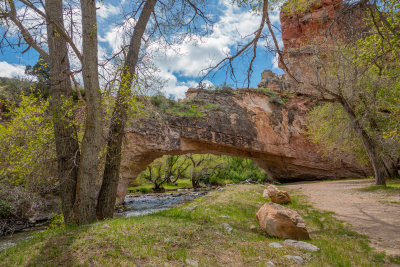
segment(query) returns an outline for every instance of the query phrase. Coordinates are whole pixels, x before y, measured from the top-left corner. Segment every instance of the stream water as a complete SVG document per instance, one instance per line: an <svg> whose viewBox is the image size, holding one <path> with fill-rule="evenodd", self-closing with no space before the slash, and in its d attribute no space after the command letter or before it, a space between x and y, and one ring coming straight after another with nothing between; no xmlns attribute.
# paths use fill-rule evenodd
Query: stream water
<svg viewBox="0 0 400 267"><path fill-rule="evenodd" d="M137 195L127 195L125 199L125 205L118 208L115 214L115 217L135 217L142 216L183 204L184 203L195 199L208 193L205 191L186 191L184 192L165 193L159 194ZM32 228L27 231L20 232L4 237L0 237L0 251L16 245L20 241L30 238L32 234L43 230L43 227Z"/></svg>

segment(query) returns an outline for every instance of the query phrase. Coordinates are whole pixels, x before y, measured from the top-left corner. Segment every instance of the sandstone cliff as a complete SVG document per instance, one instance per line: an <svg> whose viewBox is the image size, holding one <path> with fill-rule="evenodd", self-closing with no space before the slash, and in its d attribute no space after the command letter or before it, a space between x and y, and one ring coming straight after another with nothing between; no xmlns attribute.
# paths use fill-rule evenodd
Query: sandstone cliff
<svg viewBox="0 0 400 267"><path fill-rule="evenodd" d="M215 91L189 89L184 100L180 104L186 112L158 108L149 103L145 106L147 116L131 122L131 126L126 131L123 161L121 165L121 174L118 192L119 202L123 201L129 183L155 159L166 154L209 153L245 157L255 160L272 178L282 182L302 180L331 179L364 177L369 174L369 169L356 163L350 155L335 155L323 156L318 146L309 142L305 132L306 127L305 114L313 103L308 98L299 96L315 93L312 88L296 84L286 75L277 75L268 70L262 73L262 79L259 85L260 89L250 89ZM332 49L334 40L326 33L328 28L342 38L351 35L352 28L360 25L360 14L348 13L346 19L337 20L338 15L343 9L342 0L324 0L312 5L307 11L296 14L281 13L281 17L284 48L284 60L299 80L312 79L313 66L309 63L317 45L322 49Z"/></svg>

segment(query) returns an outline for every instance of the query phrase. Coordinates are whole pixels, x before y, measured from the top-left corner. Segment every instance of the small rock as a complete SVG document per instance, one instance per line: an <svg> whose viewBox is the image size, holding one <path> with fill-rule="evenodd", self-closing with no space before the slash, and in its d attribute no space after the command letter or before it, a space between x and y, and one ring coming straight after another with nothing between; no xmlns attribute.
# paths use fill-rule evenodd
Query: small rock
<svg viewBox="0 0 400 267"><path fill-rule="evenodd" d="M218 188L217 191L224 191L226 189L222 188Z"/></svg>
<svg viewBox="0 0 400 267"><path fill-rule="evenodd" d="M311 253L306 253L301 256L307 261L311 260L313 256Z"/></svg>
<svg viewBox="0 0 400 267"><path fill-rule="evenodd" d="M280 243L274 242L270 243L269 242L269 247L278 248L282 248L283 247Z"/></svg>
<svg viewBox="0 0 400 267"><path fill-rule="evenodd" d="M275 265L272 261L268 261L267 264L268 267L275 267Z"/></svg>
<svg viewBox="0 0 400 267"><path fill-rule="evenodd" d="M222 225L224 230L229 233L230 233L234 230L233 229L228 223L223 223Z"/></svg>
<svg viewBox="0 0 400 267"><path fill-rule="evenodd" d="M314 252L321 250L317 247L309 243L301 241L291 240L292 239L288 239L284 241L284 245L296 248L298 248L313 252Z"/></svg>
<svg viewBox="0 0 400 267"><path fill-rule="evenodd" d="M305 262L303 258L299 256L288 255L284 255L283 257L294 261L295 263L301 265L305 263L303 262Z"/></svg>
<svg viewBox="0 0 400 267"><path fill-rule="evenodd" d="M221 215L218 217L223 218L231 218L229 216Z"/></svg>
<svg viewBox="0 0 400 267"><path fill-rule="evenodd" d="M190 259L186 259L185 262L187 265L197 267L198 266L198 262L194 260Z"/></svg>
<svg viewBox="0 0 400 267"><path fill-rule="evenodd" d="M256 226L255 225L251 225L250 228L250 230L255 230L256 228Z"/></svg>
<svg viewBox="0 0 400 267"><path fill-rule="evenodd" d="M0 251L10 248L16 245L16 243L9 242L5 242L7 243L0 244Z"/></svg>
<svg viewBox="0 0 400 267"><path fill-rule="evenodd" d="M102 227L102 228L107 229L111 229L111 226L108 224L104 224Z"/></svg>

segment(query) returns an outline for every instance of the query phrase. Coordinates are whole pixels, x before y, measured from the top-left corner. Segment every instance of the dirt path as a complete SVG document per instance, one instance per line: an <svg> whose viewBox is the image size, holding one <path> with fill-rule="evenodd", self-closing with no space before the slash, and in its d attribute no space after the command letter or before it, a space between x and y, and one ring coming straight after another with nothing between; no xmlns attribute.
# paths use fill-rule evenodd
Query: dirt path
<svg viewBox="0 0 400 267"><path fill-rule="evenodd" d="M400 255L400 205L379 202L383 200L400 201L400 195L381 195L386 193L370 192L366 192L358 190L373 184L373 180L343 180L341 181L320 182L312 183L296 183L283 186L287 189L294 189L301 190L303 194L308 195L314 206L320 210L331 211L335 213L336 217L346 222L351 224L351 228L356 232L367 235L371 241L371 246L384 251L388 254L393 255Z"/></svg>

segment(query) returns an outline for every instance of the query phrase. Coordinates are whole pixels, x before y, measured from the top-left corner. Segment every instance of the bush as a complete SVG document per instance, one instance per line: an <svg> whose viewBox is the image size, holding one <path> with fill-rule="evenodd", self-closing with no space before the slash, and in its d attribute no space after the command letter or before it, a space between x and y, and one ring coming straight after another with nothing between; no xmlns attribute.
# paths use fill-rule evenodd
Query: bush
<svg viewBox="0 0 400 267"><path fill-rule="evenodd" d="M143 187L138 189L139 191L140 192L144 194L147 194L152 192L152 189Z"/></svg>

